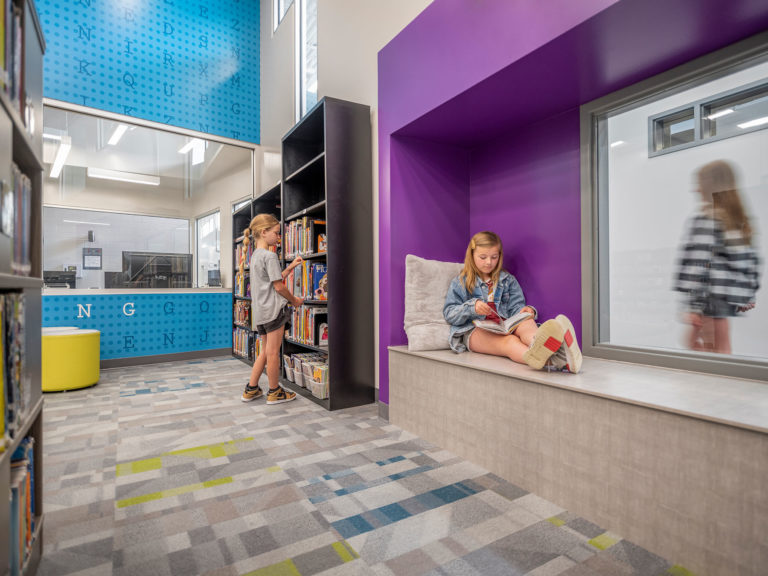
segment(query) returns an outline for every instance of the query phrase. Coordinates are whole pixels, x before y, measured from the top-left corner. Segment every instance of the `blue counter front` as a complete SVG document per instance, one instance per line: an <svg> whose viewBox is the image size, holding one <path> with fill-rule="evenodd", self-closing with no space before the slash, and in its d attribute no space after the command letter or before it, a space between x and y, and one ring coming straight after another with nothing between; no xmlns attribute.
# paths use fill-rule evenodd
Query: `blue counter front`
<svg viewBox="0 0 768 576"><path fill-rule="evenodd" d="M82 290L47 289L42 296L43 327L70 326L87 329L98 329L101 333L101 360L160 355L216 349L232 348L232 293L225 289L170 290Z"/></svg>

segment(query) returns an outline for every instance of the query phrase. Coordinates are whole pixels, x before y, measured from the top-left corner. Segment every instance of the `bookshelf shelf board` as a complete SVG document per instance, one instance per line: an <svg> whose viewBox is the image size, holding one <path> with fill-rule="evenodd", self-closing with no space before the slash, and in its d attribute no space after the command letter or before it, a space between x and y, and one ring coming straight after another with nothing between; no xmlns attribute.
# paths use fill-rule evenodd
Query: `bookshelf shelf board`
<svg viewBox="0 0 768 576"><path fill-rule="evenodd" d="M328 346L324 347L311 345L302 343L292 339L285 337L285 341L291 344L299 346L316 351L323 353L328 353Z"/></svg>
<svg viewBox="0 0 768 576"><path fill-rule="evenodd" d="M291 390L304 397L325 408L326 410L330 409L330 398L320 399L314 396L309 389L303 388L281 376L280 383L283 387Z"/></svg>
<svg viewBox="0 0 768 576"><path fill-rule="evenodd" d="M327 305L329 301L325 300L304 300L304 304L321 305Z"/></svg>
<svg viewBox="0 0 768 576"><path fill-rule="evenodd" d="M250 297L233 295L235 296L232 297L237 300L245 300L250 301L251 299Z"/></svg>
<svg viewBox="0 0 768 576"><path fill-rule="evenodd" d="M20 430L16 433L14 438L10 441L5 450L0 456L0 463L2 463L5 458L10 458L10 456L19 445L21 441L28 433L35 420L42 410L43 398L41 397L30 412L24 415L24 422Z"/></svg>
<svg viewBox="0 0 768 576"><path fill-rule="evenodd" d="M313 213L320 212L320 210L325 208L326 202L327 201L323 200L291 215L286 217L285 220L286 223L290 221Z"/></svg>
<svg viewBox="0 0 768 576"><path fill-rule="evenodd" d="M252 331L250 326L242 324L237 323L233 323L234 325L234 326Z"/></svg>
<svg viewBox="0 0 768 576"><path fill-rule="evenodd" d="M322 152L310 160L305 164L296 170L291 174L285 178L285 182L289 182L293 179L300 175L305 169L309 169L316 163L321 161L325 156L325 152Z"/></svg>
<svg viewBox="0 0 768 576"><path fill-rule="evenodd" d="M43 288L43 280L40 278L29 276L21 276L4 273L0 273L0 288L12 288L16 289L21 288Z"/></svg>
<svg viewBox="0 0 768 576"><path fill-rule="evenodd" d="M14 158L21 161L22 164L29 169L42 171L44 168L42 161L35 153L30 137L17 109L4 91L0 91L0 102L12 121L13 125L13 150Z"/></svg>
<svg viewBox="0 0 768 576"><path fill-rule="evenodd" d="M318 252L320 253L298 254L304 260L311 259L322 258L327 256L327 252ZM286 260L293 260L297 255L297 254L286 255Z"/></svg>

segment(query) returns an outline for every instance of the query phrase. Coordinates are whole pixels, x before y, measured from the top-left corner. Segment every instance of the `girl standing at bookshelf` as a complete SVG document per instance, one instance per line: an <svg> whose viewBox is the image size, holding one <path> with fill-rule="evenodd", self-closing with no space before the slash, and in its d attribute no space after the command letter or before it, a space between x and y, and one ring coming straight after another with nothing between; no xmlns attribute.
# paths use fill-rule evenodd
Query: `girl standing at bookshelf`
<svg viewBox="0 0 768 576"><path fill-rule="evenodd" d="M304 300L293 296L283 282L288 273L303 262L299 256L282 272L277 254L269 249L278 245L280 234L280 222L271 214L259 214L252 219L248 228L244 230L244 245L249 244L251 235L256 243L250 262L250 280L252 325L254 325L261 341L261 352L255 359L251 374L242 396L242 401L247 402L260 398L264 394L258 383L266 365L269 387L266 404L276 404L290 401L296 399L296 393L284 390L279 384L280 358L280 349L286 325L290 322L291 314L288 303L299 307ZM242 274L244 264L241 260L240 267Z"/></svg>
<svg viewBox="0 0 768 576"><path fill-rule="evenodd" d="M537 326L535 319L538 312L531 306L527 305L521 288L516 279L503 268L503 249L500 237L493 232L483 231L474 235L467 248L463 271L451 281L443 311L446 320L450 325L450 348L458 353L469 350L475 352L506 357L518 363L524 363L536 369L547 367L576 373L580 370L582 358L572 324L566 316L560 315ZM489 320L497 322L522 312L529 312L532 316L518 324L510 334L501 334L482 329L477 329L474 321Z"/></svg>

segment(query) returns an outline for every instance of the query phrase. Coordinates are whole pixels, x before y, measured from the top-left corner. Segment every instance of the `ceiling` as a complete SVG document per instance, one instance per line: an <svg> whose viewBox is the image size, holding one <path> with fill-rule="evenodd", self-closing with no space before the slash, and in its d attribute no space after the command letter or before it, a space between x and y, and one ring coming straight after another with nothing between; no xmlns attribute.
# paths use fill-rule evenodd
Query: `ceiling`
<svg viewBox="0 0 768 576"><path fill-rule="evenodd" d="M198 139L175 133L126 123L46 106L44 113L44 158L46 178L50 178L51 168L63 142L71 141L71 148L64 163L65 169L82 168L95 168L112 171L111 174L123 173L136 174L160 178L161 184L175 187L187 179L193 181L211 181L234 171L250 167L252 152L249 148ZM109 144L119 126L122 135L116 143ZM179 153L186 145L187 151Z"/></svg>

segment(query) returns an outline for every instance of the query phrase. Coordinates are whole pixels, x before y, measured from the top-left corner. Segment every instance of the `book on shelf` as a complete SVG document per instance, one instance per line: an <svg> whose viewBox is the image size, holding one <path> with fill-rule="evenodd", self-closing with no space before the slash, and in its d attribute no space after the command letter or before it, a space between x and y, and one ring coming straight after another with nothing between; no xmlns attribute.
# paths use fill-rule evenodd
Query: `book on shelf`
<svg viewBox="0 0 768 576"><path fill-rule="evenodd" d="M31 383L25 368L25 337L24 314L25 299L23 293L7 293L0 295L0 308L2 308L2 335L4 351L3 358L3 373L5 416L5 430L10 438L14 438L22 424L22 416L27 413L31 403Z"/></svg>
<svg viewBox="0 0 768 576"><path fill-rule="evenodd" d="M8 439L6 431L6 391L5 365L4 329L3 331L4 321L3 323L4 316L2 303L0 303L0 358L3 358L3 364L0 368L0 453L3 453Z"/></svg>
<svg viewBox="0 0 768 576"><path fill-rule="evenodd" d="M322 347L328 346L328 322L324 322L319 324L318 335L318 345Z"/></svg>
<svg viewBox="0 0 768 576"><path fill-rule="evenodd" d="M311 275L313 288L312 295L312 299L317 300L327 300L328 296L328 289L327 266L325 263L313 263L311 267Z"/></svg>
<svg viewBox="0 0 768 576"><path fill-rule="evenodd" d="M319 236L325 236L326 220L314 219L309 216L305 216L287 223L285 230L285 246L286 254L293 258L296 255L307 255L322 251L318 249L319 247Z"/></svg>
<svg viewBox="0 0 768 576"><path fill-rule="evenodd" d="M31 205L32 187L30 179L14 164L11 165L11 182L0 182L0 232L12 238L12 251L11 268L14 274L28 276L31 272Z"/></svg>
<svg viewBox="0 0 768 576"><path fill-rule="evenodd" d="M304 305L294 309L292 313L292 319L291 326L288 332L288 338L299 343L312 346L320 346L320 335L319 328L321 323L327 323L327 308L324 306L308 306Z"/></svg>
<svg viewBox="0 0 768 576"><path fill-rule="evenodd" d="M34 439L26 436L11 456L10 501L10 574L20 576L23 572L26 563L29 559L31 553L36 520L35 516L34 473Z"/></svg>
<svg viewBox="0 0 768 576"><path fill-rule="evenodd" d="M520 323L529 318L534 316L529 312L521 312L506 319L502 319L498 322L491 320L474 320L473 322L476 327L498 334L511 334Z"/></svg>

